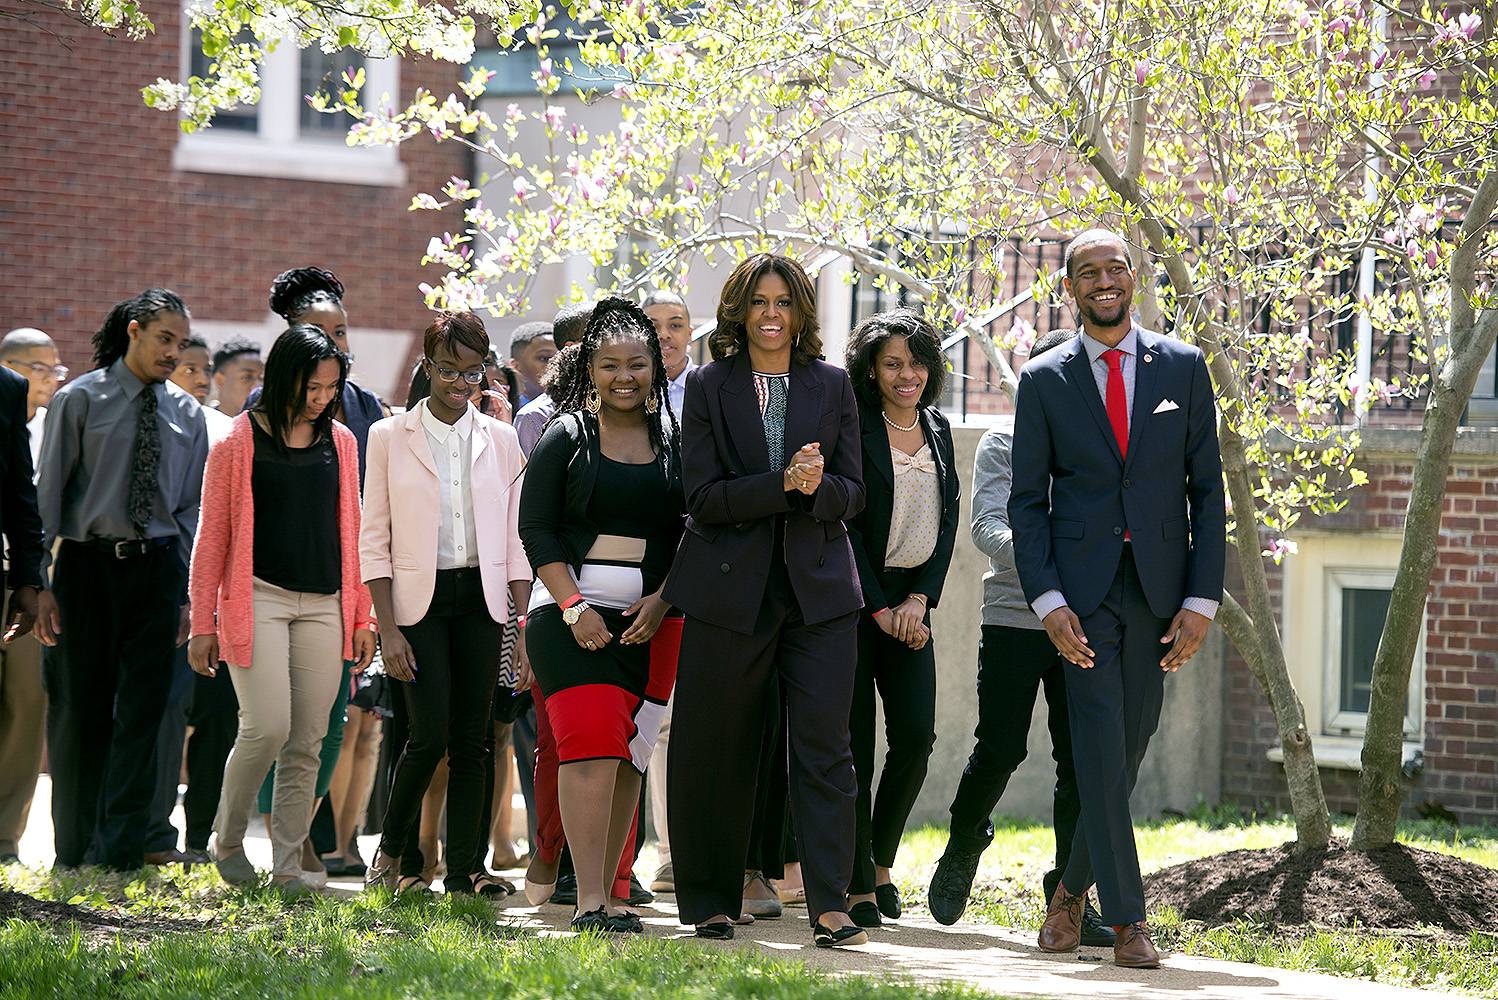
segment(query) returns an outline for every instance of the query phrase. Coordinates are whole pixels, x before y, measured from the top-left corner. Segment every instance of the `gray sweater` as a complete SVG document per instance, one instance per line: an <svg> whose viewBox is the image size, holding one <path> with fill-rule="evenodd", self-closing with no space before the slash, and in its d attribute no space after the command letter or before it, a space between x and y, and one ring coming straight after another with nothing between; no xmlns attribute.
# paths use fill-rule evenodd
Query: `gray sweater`
<svg viewBox="0 0 1498 1000"><path fill-rule="evenodd" d="M1007 507L1012 481L1011 454L1013 434L1013 417L1007 417L986 432L977 448L974 467L971 534L976 547L988 556L990 567L984 578L983 624L1039 630L1043 626L1025 600L1014 561L1013 537L1008 520Z"/></svg>

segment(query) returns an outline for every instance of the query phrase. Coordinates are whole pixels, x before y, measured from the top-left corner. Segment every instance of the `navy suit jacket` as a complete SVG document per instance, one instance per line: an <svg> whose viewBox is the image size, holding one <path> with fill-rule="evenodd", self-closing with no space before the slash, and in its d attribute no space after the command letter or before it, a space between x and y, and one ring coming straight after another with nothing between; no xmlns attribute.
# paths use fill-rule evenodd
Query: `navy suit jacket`
<svg viewBox="0 0 1498 1000"><path fill-rule="evenodd" d="M806 443L818 441L825 463L821 485L812 496L784 490L783 467L771 468L749 357L742 353L694 369L688 376L681 425L682 477L688 512L686 527L663 597L687 615L719 627L746 634L753 633L770 575L776 537L775 520L784 517L784 562L803 620L810 625L860 610L863 601L845 521L862 511L865 501L857 404L846 372L820 361L791 368L785 425L787 460Z"/></svg>
<svg viewBox="0 0 1498 1000"><path fill-rule="evenodd" d="M1136 379L1126 462L1117 444L1080 335L1023 367L1019 380L1013 446L1013 484L1008 506L1017 568L1026 598L1031 604L1049 590L1059 590L1080 617L1095 611L1110 589L1128 530L1139 575L1151 611L1159 618L1173 618L1187 596L1221 600L1225 558L1225 501L1212 386L1201 350L1137 326ZM1176 408L1157 412L1169 400Z"/></svg>

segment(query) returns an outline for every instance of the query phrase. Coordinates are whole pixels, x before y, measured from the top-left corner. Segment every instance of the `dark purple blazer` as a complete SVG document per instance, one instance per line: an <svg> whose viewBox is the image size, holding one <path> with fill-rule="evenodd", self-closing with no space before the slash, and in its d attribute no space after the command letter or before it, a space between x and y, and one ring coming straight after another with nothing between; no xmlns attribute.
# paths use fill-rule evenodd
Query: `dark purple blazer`
<svg viewBox="0 0 1498 1000"><path fill-rule="evenodd" d="M663 596L688 616L731 631L752 634L759 615L771 569L776 517L784 517L785 566L805 623L817 624L861 609L862 597L845 521L862 511L865 499L861 465L861 437L856 400L846 372L821 361L791 367L785 434L787 459L808 442L818 441L826 464L820 488L810 497L783 489L783 468L770 469L763 424L747 354L742 353L699 367L688 375L681 425L682 478L690 517Z"/></svg>

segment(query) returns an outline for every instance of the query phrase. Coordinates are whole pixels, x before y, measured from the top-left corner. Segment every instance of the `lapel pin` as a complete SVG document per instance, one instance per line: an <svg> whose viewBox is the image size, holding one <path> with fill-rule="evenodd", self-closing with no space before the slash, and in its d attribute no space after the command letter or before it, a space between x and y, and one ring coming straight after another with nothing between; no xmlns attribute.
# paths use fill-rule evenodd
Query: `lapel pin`
<svg viewBox="0 0 1498 1000"><path fill-rule="evenodd" d="M1152 355L1146 352L1143 356L1143 361L1147 364L1152 361Z"/></svg>

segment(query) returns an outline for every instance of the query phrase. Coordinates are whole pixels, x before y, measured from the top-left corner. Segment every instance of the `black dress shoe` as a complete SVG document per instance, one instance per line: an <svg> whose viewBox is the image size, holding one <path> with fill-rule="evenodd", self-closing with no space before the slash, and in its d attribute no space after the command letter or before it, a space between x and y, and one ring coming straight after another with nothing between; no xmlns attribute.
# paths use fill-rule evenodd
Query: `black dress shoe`
<svg viewBox="0 0 1498 1000"><path fill-rule="evenodd" d="M715 921L696 925L695 936L701 938L715 940L732 940L734 936L734 924L729 921Z"/></svg>
<svg viewBox="0 0 1498 1000"><path fill-rule="evenodd" d="M1104 923L1100 914L1089 899L1085 906L1082 920L1080 941L1082 945L1094 947L1114 947L1116 936L1112 928Z"/></svg>
<svg viewBox="0 0 1498 1000"><path fill-rule="evenodd" d="M555 888L549 900L551 904L560 905L575 906L577 902L577 882L575 874L565 874L559 876L555 884Z"/></svg>
<svg viewBox="0 0 1498 1000"><path fill-rule="evenodd" d="M861 901L850 905L848 912L850 917L858 927L867 928L876 928L883 927L879 907L872 901Z"/></svg>
<svg viewBox="0 0 1498 1000"><path fill-rule="evenodd" d="M632 874L629 881L630 891L627 901L630 906L642 906L652 904L655 900L654 894L644 888L637 878Z"/></svg>
<svg viewBox="0 0 1498 1000"><path fill-rule="evenodd" d="M928 905L933 918L943 925L951 925L958 921L965 911L976 874L982 850L965 850L950 843L939 861L928 892Z"/></svg>
<svg viewBox="0 0 1498 1000"><path fill-rule="evenodd" d="M608 917L608 928L611 932L627 934L644 934L644 929L642 923L638 915L633 913L621 913Z"/></svg>
<svg viewBox="0 0 1498 1000"><path fill-rule="evenodd" d="M581 932L592 930L600 932L611 931L610 918L604 907L601 906L594 910L575 915L570 922L570 930Z"/></svg>
<svg viewBox="0 0 1498 1000"><path fill-rule="evenodd" d="M876 900L879 911L883 916L889 919L899 919L902 913L902 903L899 891L893 883L881 885L875 887Z"/></svg>

